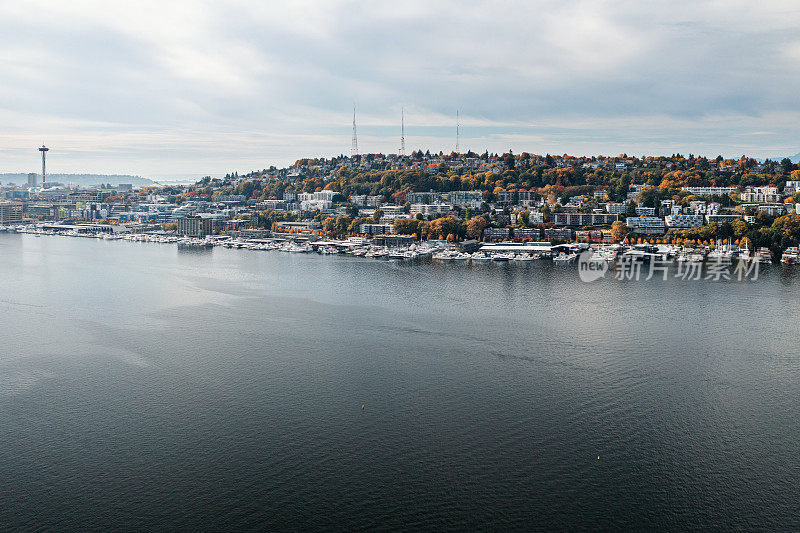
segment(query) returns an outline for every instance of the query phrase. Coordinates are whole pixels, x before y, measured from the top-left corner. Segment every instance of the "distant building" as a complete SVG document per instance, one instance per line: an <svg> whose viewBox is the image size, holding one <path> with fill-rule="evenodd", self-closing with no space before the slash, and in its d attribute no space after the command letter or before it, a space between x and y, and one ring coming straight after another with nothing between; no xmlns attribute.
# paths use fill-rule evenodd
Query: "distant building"
<svg viewBox="0 0 800 533"><path fill-rule="evenodd" d="M28 173L27 178L27 183L28 187L36 187L38 183L38 174L34 173Z"/></svg>
<svg viewBox="0 0 800 533"><path fill-rule="evenodd" d="M121 183L117 185L117 189L120 191L132 191L134 185L130 184L125 184Z"/></svg>
<svg viewBox="0 0 800 533"><path fill-rule="evenodd" d="M177 234L193 237L203 237L212 233L213 229L213 219L201 217L200 216L192 216L180 217L176 219L177 227Z"/></svg>

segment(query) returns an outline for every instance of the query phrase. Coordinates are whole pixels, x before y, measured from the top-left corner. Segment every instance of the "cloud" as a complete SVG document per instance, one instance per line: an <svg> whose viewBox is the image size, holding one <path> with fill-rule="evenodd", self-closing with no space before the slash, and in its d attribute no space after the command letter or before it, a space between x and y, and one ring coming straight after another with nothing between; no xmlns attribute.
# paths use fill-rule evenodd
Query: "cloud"
<svg viewBox="0 0 800 533"><path fill-rule="evenodd" d="M267 2L153 1L118 2L33 0L0 4L0 110L2 151L8 172L35 169L37 144L50 144L54 171L131 172L145 175L214 174L285 164L304 156L349 152L352 105L357 104L361 148L370 151L395 151L398 145L400 107L406 108L406 145L448 151L454 146L455 110L460 110L463 131L462 148L538 152L670 153L674 151L736 155L776 156L797 151L795 90L800 76L800 44L795 35L800 16L794 2L768 0L756 6L747 0L658 2L629 0L435 1L410 0L401 4L344 0Z"/></svg>

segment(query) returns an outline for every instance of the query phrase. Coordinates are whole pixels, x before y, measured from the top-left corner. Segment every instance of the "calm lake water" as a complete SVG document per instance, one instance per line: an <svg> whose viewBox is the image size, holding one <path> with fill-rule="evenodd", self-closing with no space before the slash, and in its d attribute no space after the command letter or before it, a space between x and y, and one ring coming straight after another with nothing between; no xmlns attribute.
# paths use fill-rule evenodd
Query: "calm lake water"
<svg viewBox="0 0 800 533"><path fill-rule="evenodd" d="M0 233L0 528L293 529L685 528L800 529L800 300L797 274L776 264L754 282L622 281L607 278L590 284L580 282L576 269L548 263L468 265L392 262L340 257L231 250L186 250L170 245Z"/></svg>

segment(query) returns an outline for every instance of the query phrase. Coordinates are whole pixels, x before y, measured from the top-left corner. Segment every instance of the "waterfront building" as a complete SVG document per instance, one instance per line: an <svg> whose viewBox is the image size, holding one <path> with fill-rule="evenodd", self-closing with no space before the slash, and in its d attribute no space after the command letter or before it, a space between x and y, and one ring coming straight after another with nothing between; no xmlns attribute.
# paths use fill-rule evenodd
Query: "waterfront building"
<svg viewBox="0 0 800 533"><path fill-rule="evenodd" d="M546 241L551 241L557 240L561 241L570 241L572 237L572 230L565 228L545 228L544 232Z"/></svg>
<svg viewBox="0 0 800 533"><path fill-rule="evenodd" d="M577 242L592 243L599 243L608 244L613 243L613 237L611 231L607 230L577 230L575 233L575 239Z"/></svg>
<svg viewBox="0 0 800 533"><path fill-rule="evenodd" d="M484 228L484 240L497 240L508 239L510 236L510 229L506 227L494 227L490 228Z"/></svg>
<svg viewBox="0 0 800 533"><path fill-rule="evenodd" d="M10 202L0 201L0 226L6 226L22 224L23 204L15 202Z"/></svg>
<svg viewBox="0 0 800 533"><path fill-rule="evenodd" d="M373 239L373 243L378 246L394 247L409 246L415 242L413 236L408 235L386 234L380 234L378 235L374 235Z"/></svg>
<svg viewBox="0 0 800 533"><path fill-rule="evenodd" d="M275 224L277 232L305 232L309 233L321 229L321 223L314 221L299 221L297 222L283 221L281 222L276 222Z"/></svg>
<svg viewBox="0 0 800 533"><path fill-rule="evenodd" d="M643 234L662 234L666 231L664 220L658 217L649 217L644 216L640 217L629 217L626 219L626 223L629 229L633 232Z"/></svg>
<svg viewBox="0 0 800 533"><path fill-rule="evenodd" d="M513 237L517 239L537 239L537 240L541 238L541 233L540 229L536 228L514 228L513 233Z"/></svg>
<svg viewBox="0 0 800 533"><path fill-rule="evenodd" d="M177 234L193 237L203 237L212 233L213 227L213 220L210 218L202 217L198 215L192 215L190 216L180 217L176 219L177 227Z"/></svg>

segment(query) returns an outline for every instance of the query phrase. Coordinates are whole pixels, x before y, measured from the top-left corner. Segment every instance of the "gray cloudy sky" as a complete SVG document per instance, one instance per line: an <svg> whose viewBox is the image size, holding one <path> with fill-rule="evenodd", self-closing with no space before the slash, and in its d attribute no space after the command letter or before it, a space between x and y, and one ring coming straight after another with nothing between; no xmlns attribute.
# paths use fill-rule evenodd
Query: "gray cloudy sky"
<svg viewBox="0 0 800 533"><path fill-rule="evenodd" d="M51 172L124 172L154 177L213 174L285 165L302 156L349 154L353 103L357 106L361 152L396 152L399 146L400 108L405 106L407 147L451 151L455 143L455 111L461 109L462 149L593 154L690 152L711 155L784 156L800 152L798 89L800 77L800 6L796 0L650 1L637 0L549 1L405 0L401 2L359 1L137 1L26 0L0 3L0 171L33 171L38 167L37 145L48 143Z"/></svg>

